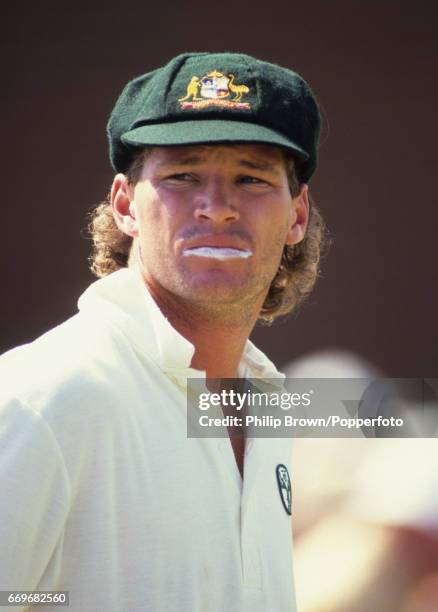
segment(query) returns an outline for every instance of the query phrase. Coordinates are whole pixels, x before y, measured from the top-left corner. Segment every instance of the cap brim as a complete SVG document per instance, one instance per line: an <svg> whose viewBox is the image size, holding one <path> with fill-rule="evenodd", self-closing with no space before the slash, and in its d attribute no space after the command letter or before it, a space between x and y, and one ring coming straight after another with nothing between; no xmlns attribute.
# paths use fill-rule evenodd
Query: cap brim
<svg viewBox="0 0 438 612"><path fill-rule="evenodd" d="M180 145L224 143L258 143L281 146L290 150L302 161L306 161L310 156L295 143L278 132L269 128L260 125L247 122L213 119L204 119L202 120L188 120L169 123L143 125L125 133L120 137L123 143L134 146L175 146Z"/></svg>

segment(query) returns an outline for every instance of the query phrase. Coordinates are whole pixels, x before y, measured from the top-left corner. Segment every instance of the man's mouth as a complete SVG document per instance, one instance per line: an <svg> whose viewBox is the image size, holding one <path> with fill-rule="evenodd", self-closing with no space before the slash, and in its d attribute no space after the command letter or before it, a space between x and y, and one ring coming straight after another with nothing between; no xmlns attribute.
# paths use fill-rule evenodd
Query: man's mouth
<svg viewBox="0 0 438 612"><path fill-rule="evenodd" d="M183 255L217 259L221 260L238 259L246 259L254 254L250 250L227 247L205 246L200 246L198 247L188 248L183 251Z"/></svg>

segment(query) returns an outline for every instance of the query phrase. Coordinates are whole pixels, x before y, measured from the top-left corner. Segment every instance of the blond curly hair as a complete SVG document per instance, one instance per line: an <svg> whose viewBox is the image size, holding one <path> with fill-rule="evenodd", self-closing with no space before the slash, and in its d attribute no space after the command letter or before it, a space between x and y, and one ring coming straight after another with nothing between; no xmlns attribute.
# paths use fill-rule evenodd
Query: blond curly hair
<svg viewBox="0 0 438 612"><path fill-rule="evenodd" d="M328 233L319 209L312 200L310 208L308 227L304 239L296 245L284 247L279 267L272 281L258 318L259 322L271 325L277 318L288 314L301 303L311 292L319 275L321 256L328 244ZM109 195L91 211L87 231L93 243L92 253L89 260L91 270L97 277L103 277L128 265L133 239L118 228L113 216ZM150 149L141 149L135 156L126 174L129 184L134 185L138 182L146 155ZM289 185L292 197L296 197L300 191L300 184L294 159L285 153L285 159Z"/></svg>

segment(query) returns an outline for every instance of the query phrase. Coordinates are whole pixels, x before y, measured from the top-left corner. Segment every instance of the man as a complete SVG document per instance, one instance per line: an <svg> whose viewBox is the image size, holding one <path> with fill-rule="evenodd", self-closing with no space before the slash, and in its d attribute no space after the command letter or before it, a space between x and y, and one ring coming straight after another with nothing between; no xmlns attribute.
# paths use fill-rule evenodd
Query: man
<svg viewBox="0 0 438 612"><path fill-rule="evenodd" d="M310 209L307 184L315 169L320 120L317 104L307 84L296 73L245 55L200 53L179 55L168 64L127 84L114 109L108 125L111 161L116 173L109 198L96 209L91 226L94 243L92 268L100 278L81 295L78 314L29 345L11 351L3 357L0 462L2 493L0 504L0 589L70 591L70 608L79 611L168 611L195 612L294 611L290 511L290 440L187 438L186 395L188 378L218 379L239 377L283 380L271 362L247 339L258 319L269 322L286 313L312 289L317 273L323 223L315 206Z"/></svg>

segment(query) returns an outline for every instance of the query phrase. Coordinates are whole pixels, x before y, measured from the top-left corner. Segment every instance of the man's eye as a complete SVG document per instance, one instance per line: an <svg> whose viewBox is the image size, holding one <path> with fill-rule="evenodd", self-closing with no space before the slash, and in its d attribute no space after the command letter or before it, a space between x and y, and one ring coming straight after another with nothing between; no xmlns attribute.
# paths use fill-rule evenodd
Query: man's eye
<svg viewBox="0 0 438 612"><path fill-rule="evenodd" d="M261 185L266 185L270 184L266 181L257 177L251 176L241 176L243 177L239 177L238 182L248 184L252 184L256 185L260 184Z"/></svg>
<svg viewBox="0 0 438 612"><path fill-rule="evenodd" d="M178 174L173 174L166 177L166 180L169 181L182 182L186 182L193 181L194 177L190 174L186 173L176 173Z"/></svg>

